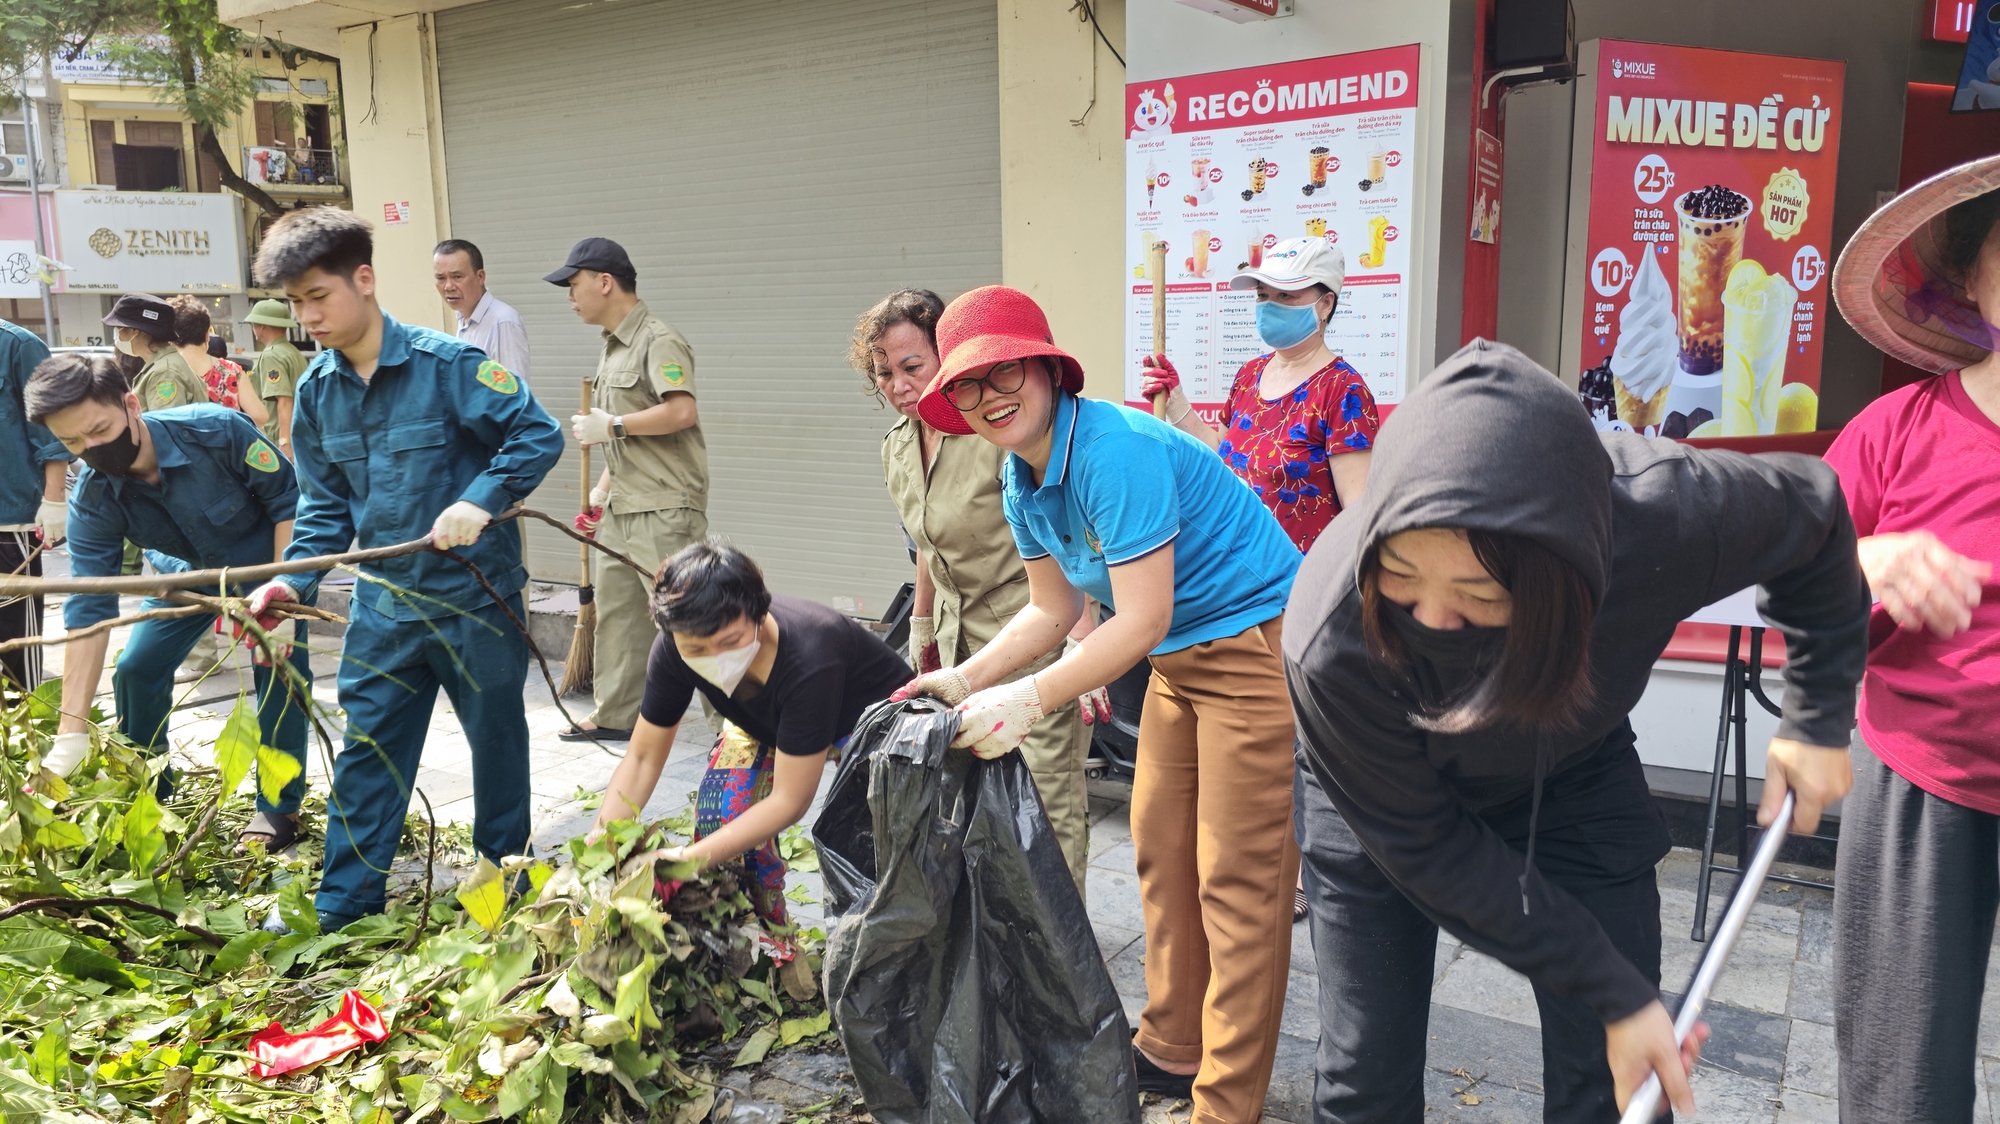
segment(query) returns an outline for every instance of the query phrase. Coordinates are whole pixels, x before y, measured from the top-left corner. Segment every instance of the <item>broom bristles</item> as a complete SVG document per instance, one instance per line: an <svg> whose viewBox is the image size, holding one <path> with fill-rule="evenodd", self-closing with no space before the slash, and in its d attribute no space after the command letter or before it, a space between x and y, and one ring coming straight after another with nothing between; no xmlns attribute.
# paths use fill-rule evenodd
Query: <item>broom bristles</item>
<svg viewBox="0 0 2000 1124"><path fill-rule="evenodd" d="M585 600L580 604L576 624L560 687L561 694L568 695L585 691L591 688L593 682L595 607L593 601Z"/></svg>

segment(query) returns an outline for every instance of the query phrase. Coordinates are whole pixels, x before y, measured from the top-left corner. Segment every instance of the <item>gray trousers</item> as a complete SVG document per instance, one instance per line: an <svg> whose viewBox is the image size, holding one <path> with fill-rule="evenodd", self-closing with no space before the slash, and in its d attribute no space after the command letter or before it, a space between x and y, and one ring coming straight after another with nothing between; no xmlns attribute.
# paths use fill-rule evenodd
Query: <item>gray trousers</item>
<svg viewBox="0 0 2000 1124"><path fill-rule="evenodd" d="M1859 1124L1968 1124L1974 1117L1980 1008L2000 891L2000 816L1974 810L1923 791L1882 763L1856 733L1852 744L1855 787L1843 803L1834 902L1834 978L1841 1121Z"/></svg>

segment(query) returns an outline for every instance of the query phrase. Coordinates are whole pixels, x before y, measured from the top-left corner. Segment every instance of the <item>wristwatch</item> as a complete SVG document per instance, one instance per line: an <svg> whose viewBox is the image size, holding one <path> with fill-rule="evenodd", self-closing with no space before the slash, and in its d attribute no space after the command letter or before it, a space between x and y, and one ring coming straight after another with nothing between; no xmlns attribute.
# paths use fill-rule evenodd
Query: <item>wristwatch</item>
<svg viewBox="0 0 2000 1124"><path fill-rule="evenodd" d="M627 435L622 415L613 416L610 426L610 430L613 437L620 440L625 439Z"/></svg>

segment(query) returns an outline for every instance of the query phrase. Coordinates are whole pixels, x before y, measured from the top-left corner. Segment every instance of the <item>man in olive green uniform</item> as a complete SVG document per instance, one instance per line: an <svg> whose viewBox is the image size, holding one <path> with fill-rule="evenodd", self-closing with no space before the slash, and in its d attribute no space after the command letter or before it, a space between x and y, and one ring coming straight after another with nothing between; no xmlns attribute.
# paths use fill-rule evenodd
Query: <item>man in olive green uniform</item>
<svg viewBox="0 0 2000 1124"><path fill-rule="evenodd" d="M590 238L576 244L564 266L544 279L568 288L571 304L581 319L602 329L603 349L588 409L572 417L572 436L602 456L606 466L590 496L591 511L579 524L595 531L598 541L655 572L666 557L707 536L708 459L696 409L693 356L684 337L652 314L636 294L636 272L623 248L609 239ZM647 659L656 635L647 583L627 567L598 559L595 577L594 712L578 729L563 730L565 740L628 738L635 723L644 689Z"/></svg>
<svg viewBox="0 0 2000 1124"><path fill-rule="evenodd" d="M915 417L904 417L884 438L881 451L888 489L934 590L931 620L940 666L960 665L994 639L1009 620L1029 603L1028 576L1002 510L1000 469L1007 452L980 438L938 434L927 472L923 457L924 427ZM1084 766L1090 736L1076 699L1046 713L1019 747L1081 895L1088 859L1088 806ZM1038 673L1061 657L1060 648L1015 673L1007 682ZM922 661L920 628L913 628L912 662Z"/></svg>
<svg viewBox="0 0 2000 1124"><path fill-rule="evenodd" d="M246 318L259 349L252 375L255 391L266 407L267 419L262 428L265 436L278 446L288 459L291 455L291 419L297 384L308 366L308 360L288 339L287 333L297 327L284 302L276 300L258 301Z"/></svg>
<svg viewBox="0 0 2000 1124"><path fill-rule="evenodd" d="M174 345L174 310L166 302L148 294L123 294L102 322L111 329L117 351L146 361L132 383L138 398L141 412L210 402L206 383L193 371Z"/></svg>

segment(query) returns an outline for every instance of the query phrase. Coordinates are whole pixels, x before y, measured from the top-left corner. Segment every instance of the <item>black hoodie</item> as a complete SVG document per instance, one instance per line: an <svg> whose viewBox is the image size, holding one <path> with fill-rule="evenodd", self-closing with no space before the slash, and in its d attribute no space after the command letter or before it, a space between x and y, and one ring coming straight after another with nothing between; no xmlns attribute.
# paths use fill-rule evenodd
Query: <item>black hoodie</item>
<svg viewBox="0 0 2000 1124"><path fill-rule="evenodd" d="M1479 815L1532 795L1539 751L1551 776L1633 737L1627 718L1680 620L1745 586L1760 585L1759 610L1787 639L1786 693L1779 735L1822 746L1846 746L1865 657L1869 596L1855 556L1855 534L1834 472L1817 458L1795 454L1743 455L1594 430L1574 393L1512 347L1476 340L1437 368L1382 427L1362 502L1339 517L1314 545L1295 582L1284 629L1284 657L1307 761L1330 799L1383 872L1420 908L1454 935L1554 992L1586 1003L1606 1022L1626 1017L1659 997L1579 902L1537 875L1520 884L1524 860ZM1456 700L1497 654L1502 630L1433 631L1391 605L1384 615L1411 655L1409 674L1397 674L1363 640L1357 588L1359 560L1391 534L1429 527L1478 529L1529 536L1577 568L1597 599L1591 651L1597 700L1575 732L1537 732L1507 725L1456 736L1426 733L1411 716Z"/></svg>

